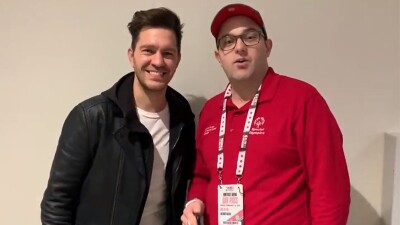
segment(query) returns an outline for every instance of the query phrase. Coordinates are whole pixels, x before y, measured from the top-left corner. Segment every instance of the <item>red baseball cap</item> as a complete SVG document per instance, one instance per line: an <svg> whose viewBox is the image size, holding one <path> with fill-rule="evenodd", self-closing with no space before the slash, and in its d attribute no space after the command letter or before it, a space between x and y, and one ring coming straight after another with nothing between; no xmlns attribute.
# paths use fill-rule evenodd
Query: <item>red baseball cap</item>
<svg viewBox="0 0 400 225"><path fill-rule="evenodd" d="M243 4L229 4L221 9L216 15L213 20L211 24L211 32L214 37L217 38L221 27L224 22L231 17L236 16L245 16L251 19L257 24L265 31L264 23L260 14L258 11L251 7Z"/></svg>

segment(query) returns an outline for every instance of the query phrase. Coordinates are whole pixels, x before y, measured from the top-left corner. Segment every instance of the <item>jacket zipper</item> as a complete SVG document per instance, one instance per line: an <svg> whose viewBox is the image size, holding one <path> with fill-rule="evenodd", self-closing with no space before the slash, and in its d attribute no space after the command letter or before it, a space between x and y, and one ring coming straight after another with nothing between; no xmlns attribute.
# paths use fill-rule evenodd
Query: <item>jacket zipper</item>
<svg viewBox="0 0 400 225"><path fill-rule="evenodd" d="M176 146L179 140L183 129L183 125L181 125L179 129L179 134L177 138L172 147L173 150Z"/></svg>
<svg viewBox="0 0 400 225"><path fill-rule="evenodd" d="M124 154L120 153L118 169L117 177L117 181L115 186L115 190L113 199L113 203L111 215L110 225L113 225L114 223L115 210L116 206L117 198L117 194L119 189L122 172L123 160L123 155Z"/></svg>
<svg viewBox="0 0 400 225"><path fill-rule="evenodd" d="M171 189L171 196L173 196L175 190L178 183L178 179L179 180L177 176L174 178L176 179L172 179L172 183L173 182L171 186L172 186ZM179 133L179 134L174 144L173 143L172 152L173 150L176 146L181 136L182 130L183 130L183 126L180 126ZM182 158L181 158L179 163L177 163L177 167L175 169L173 166L172 170L174 174L176 174L178 170L182 160ZM173 178L173 176L171 177Z"/></svg>

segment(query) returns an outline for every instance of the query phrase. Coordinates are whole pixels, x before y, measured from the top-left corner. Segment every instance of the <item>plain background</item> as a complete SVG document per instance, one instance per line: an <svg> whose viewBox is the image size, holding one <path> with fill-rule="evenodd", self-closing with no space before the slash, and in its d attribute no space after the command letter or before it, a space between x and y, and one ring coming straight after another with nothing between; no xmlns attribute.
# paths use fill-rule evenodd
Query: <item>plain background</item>
<svg viewBox="0 0 400 225"><path fill-rule="evenodd" d="M145 1L65 0L0 0L0 7L0 187L0 224L15 225L40 225L40 203L46 184L62 124L69 111L79 102L108 88L124 74L131 71L126 54L131 40L126 26L135 11L154 7L165 6L176 12L185 24L182 46L182 60L171 85L187 96L193 103L194 108L197 113L204 100L223 90L227 81L223 72L214 58L214 41L209 30L211 20L220 7L233 1L204 0L200 1L168 0ZM260 0L256 1L241 1L258 9L265 20L267 31L274 44L269 63L277 72L309 82L322 93L336 117L344 136L344 144L352 185L352 204L349 225L381 225L382 187L384 160L384 133L400 129L400 59L399 55L400 33L399 0L279 0Z"/></svg>

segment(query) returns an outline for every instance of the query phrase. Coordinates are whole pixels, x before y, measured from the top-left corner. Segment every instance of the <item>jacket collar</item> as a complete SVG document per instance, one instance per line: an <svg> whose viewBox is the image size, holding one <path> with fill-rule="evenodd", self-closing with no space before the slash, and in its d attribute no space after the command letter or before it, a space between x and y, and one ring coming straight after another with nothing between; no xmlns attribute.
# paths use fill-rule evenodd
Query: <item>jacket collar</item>
<svg viewBox="0 0 400 225"><path fill-rule="evenodd" d="M109 89L101 93L104 96L110 99L120 110L122 114L121 116L125 118L130 128L137 131L145 131L143 125L140 124L136 110L135 104L133 96L133 92L134 72L130 72L124 76ZM166 96L169 107L171 118L170 125L175 125L180 122L186 122L194 119L193 113L188 113L181 107L187 102L185 98L169 86L167 86ZM191 114L191 118L187 116Z"/></svg>
<svg viewBox="0 0 400 225"><path fill-rule="evenodd" d="M131 151L132 147L132 143L129 137L130 132L140 133L144 136L134 135L135 138L139 138L142 143L141 147L145 147L149 142L145 141L145 137L150 139L150 134L143 124L140 123L136 110L133 94L134 73L132 72L122 77L120 80L109 89L101 93L116 105L119 111L122 121L121 127L115 131L114 135L125 151L128 157L129 158L134 160L140 174L148 180L151 179L150 174L152 164L150 160L153 160L153 151ZM170 111L170 156L180 138L184 124L194 120L194 116L190 109L189 105L184 97L170 87L167 88L166 96Z"/></svg>

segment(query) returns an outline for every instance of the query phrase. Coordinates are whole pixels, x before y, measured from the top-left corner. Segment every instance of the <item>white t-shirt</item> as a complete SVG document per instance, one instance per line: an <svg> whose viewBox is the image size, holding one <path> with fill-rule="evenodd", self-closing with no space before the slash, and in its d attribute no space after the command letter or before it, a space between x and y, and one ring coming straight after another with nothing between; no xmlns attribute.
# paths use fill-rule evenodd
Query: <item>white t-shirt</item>
<svg viewBox="0 0 400 225"><path fill-rule="evenodd" d="M164 225L166 221L166 194L167 196L165 177L165 170L167 163L169 152L169 137L170 117L168 104L162 111L155 113L145 111L139 108L137 110L140 122L147 128L153 138L154 148L154 159L149 192L146 201L140 224L141 225Z"/></svg>

